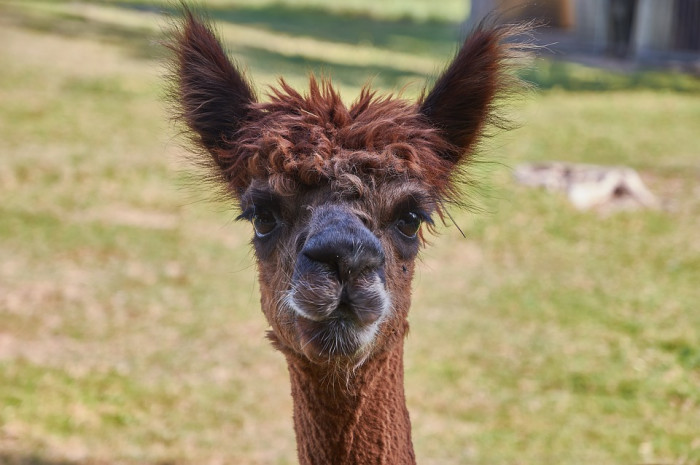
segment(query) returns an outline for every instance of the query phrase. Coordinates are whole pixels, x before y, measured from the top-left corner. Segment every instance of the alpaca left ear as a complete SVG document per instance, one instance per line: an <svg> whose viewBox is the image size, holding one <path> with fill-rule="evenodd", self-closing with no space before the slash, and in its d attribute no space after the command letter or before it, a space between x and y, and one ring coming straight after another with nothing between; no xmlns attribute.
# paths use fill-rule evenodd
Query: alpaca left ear
<svg viewBox="0 0 700 465"><path fill-rule="evenodd" d="M506 61L512 57L512 46L503 41L513 34L513 28L505 26L487 28L482 24L468 37L451 63L437 80L432 90L419 101L420 111L427 119L429 123L439 130L451 147L438 154L454 166L468 158L487 124L498 123L493 111L494 101L500 94L509 90L517 79L508 73Z"/></svg>
<svg viewBox="0 0 700 465"><path fill-rule="evenodd" d="M236 144L236 134L245 121L252 116L251 106L255 101L254 92L242 73L237 69L228 57L209 23L193 13L183 2L181 8L184 17L174 30L170 41L166 44L173 52L171 84L171 98L178 113L177 115L187 126L195 144L208 152L222 174L226 173L236 161L231 155Z"/></svg>

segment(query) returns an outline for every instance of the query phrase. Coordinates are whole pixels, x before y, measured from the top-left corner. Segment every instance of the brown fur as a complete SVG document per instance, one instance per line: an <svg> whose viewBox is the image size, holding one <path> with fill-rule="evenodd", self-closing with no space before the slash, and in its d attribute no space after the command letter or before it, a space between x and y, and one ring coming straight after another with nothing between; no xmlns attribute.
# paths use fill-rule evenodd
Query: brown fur
<svg viewBox="0 0 700 465"><path fill-rule="evenodd" d="M311 77L309 95L302 96L281 80L280 89L273 89L270 102L256 104L254 108L259 116L255 123L246 127L238 134L235 148L220 158L228 161L227 176L236 191L248 186L252 179L269 179L274 189L284 191L290 180L292 185L315 186L339 178L345 173L351 173L364 179L375 178L389 178L416 179L436 188L445 185L450 165L436 154L445 147L445 141L434 128L420 120L417 105L389 97L379 98L365 87L355 103L347 108L328 81L318 82Z"/></svg>
<svg viewBox="0 0 700 465"><path fill-rule="evenodd" d="M295 356L287 356L294 400L294 422L298 440L298 451L301 462L315 465L338 464L362 465L367 464L408 464L416 463L410 433L410 421L405 402L403 384L403 340L399 339L391 349L367 361L354 377L350 386L338 381L332 382L328 379L326 371Z"/></svg>
<svg viewBox="0 0 700 465"><path fill-rule="evenodd" d="M210 26L184 8L184 20L175 28L169 47L174 51L172 93L177 115L185 123L215 178L221 180L244 212L241 216L262 229L253 240L259 271L262 309L272 329L267 335L288 361L294 407L294 422L301 464L410 464L415 462L403 387L403 340L407 333L413 271L423 232L404 228L413 220L431 223L430 216L442 214L442 204L458 198L456 184L487 124L499 122L493 112L496 98L509 90L513 80L505 69L514 49L503 41L513 32L507 28L478 28L429 92L415 104L389 96L380 97L365 87L355 102L347 107L328 81L311 78L308 95L301 95L282 80L270 93L268 102L257 102L251 86L226 55ZM313 249L320 244L333 249ZM343 272L346 263L357 263Z"/></svg>

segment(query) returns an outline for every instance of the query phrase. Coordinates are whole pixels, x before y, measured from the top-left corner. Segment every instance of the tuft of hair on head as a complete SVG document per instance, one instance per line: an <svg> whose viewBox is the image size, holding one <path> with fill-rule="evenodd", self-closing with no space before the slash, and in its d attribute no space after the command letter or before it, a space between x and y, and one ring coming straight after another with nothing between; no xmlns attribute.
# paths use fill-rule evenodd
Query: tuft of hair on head
<svg viewBox="0 0 700 465"><path fill-rule="evenodd" d="M233 162L231 154L235 149L236 134L246 121L254 117L256 111L253 107L256 97L253 88L244 75L230 59L208 19L182 2L179 7L179 17L173 19L173 26L164 45L171 51L168 98L174 113L174 119L184 124L194 146L208 155L197 160L216 176L226 178Z"/></svg>
<svg viewBox="0 0 700 465"><path fill-rule="evenodd" d="M471 161L480 141L486 135L486 129L490 127L508 129L512 126L499 112L499 103L523 92L529 87L517 77L516 72L526 64L534 45L517 40L529 35L535 23L496 25L493 17L489 16L483 20L467 37L452 61L439 76L429 92L423 91L418 103L420 112L430 125L437 129L446 142L439 155L451 165L450 181L446 187L445 200L454 202L460 194L456 185L465 165Z"/></svg>

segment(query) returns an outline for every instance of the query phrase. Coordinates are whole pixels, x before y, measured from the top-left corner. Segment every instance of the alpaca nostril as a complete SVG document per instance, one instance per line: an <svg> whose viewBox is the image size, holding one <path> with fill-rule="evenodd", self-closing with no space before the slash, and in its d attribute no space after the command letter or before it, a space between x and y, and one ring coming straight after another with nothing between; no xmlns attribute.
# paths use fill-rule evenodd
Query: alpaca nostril
<svg viewBox="0 0 700 465"><path fill-rule="evenodd" d="M380 254L368 254L357 257L352 257L352 260L343 264L349 271L347 274L354 276L358 276L375 272L383 276L383 268L385 263L385 259L383 253Z"/></svg>

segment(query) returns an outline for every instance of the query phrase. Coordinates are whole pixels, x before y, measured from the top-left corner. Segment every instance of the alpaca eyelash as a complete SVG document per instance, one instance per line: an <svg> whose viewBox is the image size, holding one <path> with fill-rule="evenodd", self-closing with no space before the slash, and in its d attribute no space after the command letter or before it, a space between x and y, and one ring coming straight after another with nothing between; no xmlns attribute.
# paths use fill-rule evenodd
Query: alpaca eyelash
<svg viewBox="0 0 700 465"><path fill-rule="evenodd" d="M242 213L235 218L235 220L243 220L252 221L255 215L263 210L276 211L278 210L280 203L279 199L276 196L269 192L264 190L253 190L247 194L242 202L244 204L249 204L249 206L244 209Z"/></svg>
<svg viewBox="0 0 700 465"><path fill-rule="evenodd" d="M256 216L268 214L272 217L277 221L277 215L270 209L266 207L261 207L254 205L244 210L241 214L236 217L235 220L246 220L252 222L256 220Z"/></svg>
<svg viewBox="0 0 700 465"><path fill-rule="evenodd" d="M245 209L242 213L235 218L235 221L240 221L244 220L248 221L252 221L253 218L255 214L255 210L254 205L253 207L249 207Z"/></svg>
<svg viewBox="0 0 700 465"><path fill-rule="evenodd" d="M420 219L422 222L427 224L433 227L435 223L430 214L429 215L426 211L419 209L412 209L411 212L416 214Z"/></svg>
<svg viewBox="0 0 700 465"><path fill-rule="evenodd" d="M417 215L422 222L434 227L434 220L426 207L427 201L420 196L411 195L402 201L398 203L394 211L393 217L397 219L408 213L413 213Z"/></svg>

